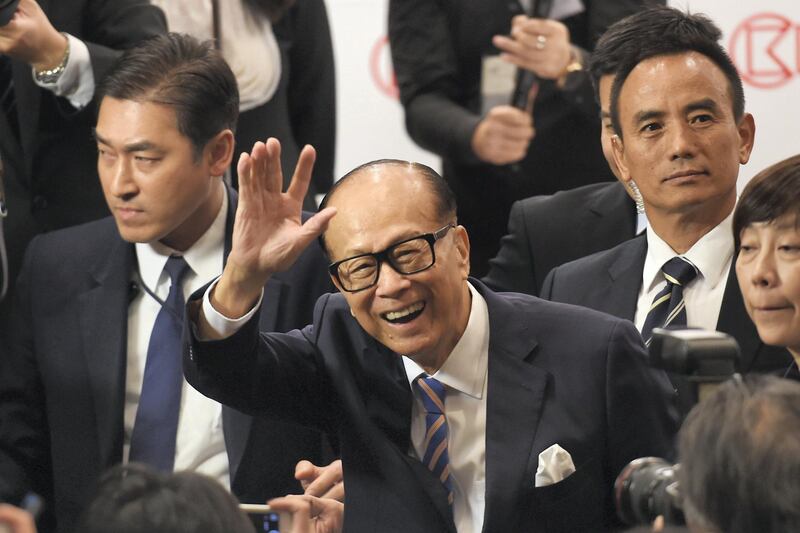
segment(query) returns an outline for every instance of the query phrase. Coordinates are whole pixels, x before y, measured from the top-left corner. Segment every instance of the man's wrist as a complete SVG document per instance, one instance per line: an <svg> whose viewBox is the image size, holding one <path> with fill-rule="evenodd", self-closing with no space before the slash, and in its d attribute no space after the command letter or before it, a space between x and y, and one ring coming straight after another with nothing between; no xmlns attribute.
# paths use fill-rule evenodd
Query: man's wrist
<svg viewBox="0 0 800 533"><path fill-rule="evenodd" d="M576 74L584 70L584 67L582 55L578 49L574 46L570 46L570 52L569 59L562 71L556 79L556 85L562 90L568 87L570 80L575 77Z"/></svg>
<svg viewBox="0 0 800 533"><path fill-rule="evenodd" d="M51 52L45 53L41 61L32 64L34 76L38 82L51 84L57 82L59 77L63 74L69 59L70 51L69 40L65 34L61 33L57 33L58 39L54 45L50 47Z"/></svg>

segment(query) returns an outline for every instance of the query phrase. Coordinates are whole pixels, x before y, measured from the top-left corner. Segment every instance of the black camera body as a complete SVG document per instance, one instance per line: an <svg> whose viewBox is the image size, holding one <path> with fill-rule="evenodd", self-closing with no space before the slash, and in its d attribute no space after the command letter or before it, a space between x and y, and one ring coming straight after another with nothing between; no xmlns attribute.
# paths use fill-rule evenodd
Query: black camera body
<svg viewBox="0 0 800 533"><path fill-rule="evenodd" d="M649 350L650 366L683 376L698 388L694 393L701 400L722 382L730 378L737 370L741 356L739 346L734 338L721 332L696 329L667 329L655 328ZM614 488L615 504L619 518L627 525L649 524L660 514L668 524L685 524L678 475L680 465L671 463L662 458L645 457L632 460L617 477Z"/></svg>
<svg viewBox="0 0 800 533"><path fill-rule="evenodd" d="M0 0L0 26L5 26L11 19L16 11L19 0Z"/></svg>

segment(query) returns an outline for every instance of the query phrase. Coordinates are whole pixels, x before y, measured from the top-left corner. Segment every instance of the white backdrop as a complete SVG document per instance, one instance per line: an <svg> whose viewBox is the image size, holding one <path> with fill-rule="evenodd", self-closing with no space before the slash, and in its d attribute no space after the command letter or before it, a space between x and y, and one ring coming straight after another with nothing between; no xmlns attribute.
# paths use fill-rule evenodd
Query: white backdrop
<svg viewBox="0 0 800 533"><path fill-rule="evenodd" d="M733 57L744 80L748 111L754 115L757 128L755 148L750 163L741 170L739 186L765 166L800 152L800 0L671 0L671 5L707 14L724 30L723 42ZM416 160L439 168L438 157L419 148L406 134L402 108L398 101L386 38L387 0L326 0L332 29L337 72L337 102L338 110L336 178L365 161L386 157Z"/></svg>

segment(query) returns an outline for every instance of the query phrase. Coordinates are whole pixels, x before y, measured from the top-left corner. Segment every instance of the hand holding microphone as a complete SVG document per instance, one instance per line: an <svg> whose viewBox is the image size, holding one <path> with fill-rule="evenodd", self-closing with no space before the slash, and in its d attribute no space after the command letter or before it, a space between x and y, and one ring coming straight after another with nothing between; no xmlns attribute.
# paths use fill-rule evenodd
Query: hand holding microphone
<svg viewBox="0 0 800 533"><path fill-rule="evenodd" d="M532 18L525 15L518 15L513 18L510 36L497 35L493 37L493 44L502 52L501 57L520 68L530 71L540 78L547 79L556 79L561 76L571 60L572 55L569 30L564 24L556 20L548 19Z"/></svg>

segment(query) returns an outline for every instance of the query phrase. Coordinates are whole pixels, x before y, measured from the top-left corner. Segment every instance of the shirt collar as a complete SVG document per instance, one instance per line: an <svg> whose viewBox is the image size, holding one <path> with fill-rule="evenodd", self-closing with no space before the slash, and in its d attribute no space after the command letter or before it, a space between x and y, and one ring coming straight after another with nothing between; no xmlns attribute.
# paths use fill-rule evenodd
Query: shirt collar
<svg viewBox="0 0 800 533"><path fill-rule="evenodd" d="M219 275L222 269L222 259L219 252L224 246L226 216L229 202L226 190L219 211L211 225L201 237L187 250L181 253L157 241L148 243L136 243L135 246L140 278L145 285L153 289L157 286L168 258L172 255L182 255L192 272L196 274L198 279L204 280L204 283Z"/></svg>
<svg viewBox="0 0 800 533"><path fill-rule="evenodd" d="M471 295L471 308L467 326L463 334L442 366L432 377L451 388L480 400L483 396L485 379L488 366L489 322L488 309L485 300L475 288L468 283ZM409 383L413 387L414 380L425 371L407 356L402 357Z"/></svg>
<svg viewBox="0 0 800 533"><path fill-rule="evenodd" d="M690 261L699 271L698 278L703 278L710 289L716 287L719 282L726 277L726 271L732 257L734 249L734 243L732 229L733 210L725 219L702 237L682 256ZM649 292L656 285L664 280L661 268L667 261L678 254L648 226L646 233L648 247L643 272L643 288Z"/></svg>

